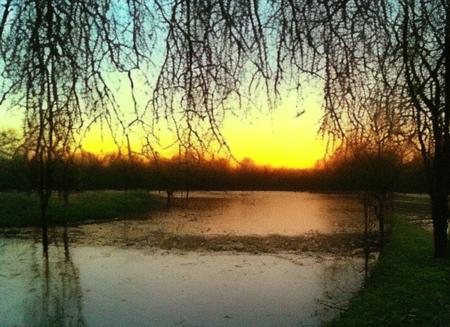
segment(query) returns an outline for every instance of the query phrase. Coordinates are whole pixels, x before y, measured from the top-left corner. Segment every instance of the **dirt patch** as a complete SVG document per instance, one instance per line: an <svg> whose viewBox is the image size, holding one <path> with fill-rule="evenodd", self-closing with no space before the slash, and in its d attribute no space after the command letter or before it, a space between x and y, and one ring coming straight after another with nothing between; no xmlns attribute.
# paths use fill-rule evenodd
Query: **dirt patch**
<svg viewBox="0 0 450 327"><path fill-rule="evenodd" d="M312 233L300 236L284 236L280 235L258 236L212 235L199 235L177 234L156 230L143 233L128 230L121 233L108 233L109 229L97 229L95 233L90 233L85 228L76 227L68 229L68 238L71 244L127 247L140 249L153 248L171 250L194 251L198 250L209 251L226 251L251 253L255 254L262 253L287 253L304 254L309 252L334 254L343 256L356 254L363 252L364 240L361 234L355 233L347 233L323 234ZM39 231L35 229L19 230L10 229L1 231L4 237L40 238ZM50 233L50 241L55 242L60 242L64 231L63 228L53 228ZM374 233L369 235L369 244L373 251L377 249L377 235Z"/></svg>
<svg viewBox="0 0 450 327"><path fill-rule="evenodd" d="M290 252L296 253L313 252L323 252L343 255L346 254L353 254L364 246L364 243L361 235L339 233L341 234L325 235L318 234L292 237L277 235L272 235L264 237L252 236L209 236L187 235L178 235L162 233L160 234L155 233L146 239L147 244L164 249L196 250L221 251L247 252L254 253L267 253ZM372 246L376 245L373 236L371 240Z"/></svg>

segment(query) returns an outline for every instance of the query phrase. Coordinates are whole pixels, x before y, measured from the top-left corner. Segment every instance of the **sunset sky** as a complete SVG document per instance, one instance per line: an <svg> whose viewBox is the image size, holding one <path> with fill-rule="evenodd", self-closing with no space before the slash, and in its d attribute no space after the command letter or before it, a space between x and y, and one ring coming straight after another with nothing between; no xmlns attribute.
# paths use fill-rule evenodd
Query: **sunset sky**
<svg viewBox="0 0 450 327"><path fill-rule="evenodd" d="M321 116L320 99L307 99L303 106L296 106L295 98L290 98L271 113L264 112L253 115L252 119L233 119L227 122L224 127L224 132L231 146L233 152L238 159L250 157L258 164L280 167L297 167L304 168L313 166L319 160L323 158L325 150L325 143L317 133ZM300 117L295 118L297 113L306 110Z"/></svg>
<svg viewBox="0 0 450 327"><path fill-rule="evenodd" d="M317 133L322 113L321 108L321 93L313 91L308 93L300 102L295 96L286 96L277 107L271 110L264 106L255 110L251 110L250 114L239 116L227 116L223 125L222 130L227 142L230 146L233 155L239 160L250 158L258 165L269 165L275 167L304 168L313 167L317 160L322 159L325 153L326 144ZM101 152L105 153L117 150L116 146L108 136L103 135L103 141L98 128L89 133L84 143L84 148L91 152ZM174 137L167 134L162 136L160 141L163 147L173 144ZM177 153L179 147L173 146L160 151L163 155L170 156ZM306 110L300 117L296 117L297 113Z"/></svg>
<svg viewBox="0 0 450 327"><path fill-rule="evenodd" d="M234 157L239 160L250 157L256 164L277 167L300 168L313 167L317 160L322 159L325 153L326 144L317 133L322 113L321 106L322 97L321 88L305 85L300 99L294 91L287 95L282 95L281 99L276 107L270 110L263 100L258 108L251 108L247 114L227 115L222 127L222 131ZM83 142L84 149L90 152L103 154L116 151L117 147L107 131L102 134L99 126L95 126L86 136ZM3 110L0 114L0 128L11 128L20 130L22 125L20 115L15 111L7 111ZM161 146L158 150L163 156L171 156L178 153L178 146L170 146L176 139L162 127L160 140ZM117 89L120 108L131 108L131 98L126 89ZM132 140L134 149L139 152L140 146L139 135L135 133ZM300 117L296 117L297 113L304 111Z"/></svg>

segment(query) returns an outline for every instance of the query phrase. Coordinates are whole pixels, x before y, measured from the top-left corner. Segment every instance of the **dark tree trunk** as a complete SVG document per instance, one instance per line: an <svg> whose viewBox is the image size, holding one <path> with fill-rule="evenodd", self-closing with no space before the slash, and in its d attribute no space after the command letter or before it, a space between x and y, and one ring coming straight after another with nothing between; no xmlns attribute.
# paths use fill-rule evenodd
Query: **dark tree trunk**
<svg viewBox="0 0 450 327"><path fill-rule="evenodd" d="M446 257L448 254L448 236L447 232L449 215L448 197L449 193L450 171L450 133L449 129L450 119L450 8L449 1L447 1L445 32L445 43L444 47L445 59L444 94L445 105L442 128L442 137L440 133L437 139L435 135L435 155L433 168L431 198L433 227L434 233L435 257Z"/></svg>
<svg viewBox="0 0 450 327"><path fill-rule="evenodd" d="M64 167L63 165L62 184L62 190L61 190L63 201L64 207L68 207L69 201L69 175L68 177L69 171L67 159L68 160L70 159L66 158L63 162Z"/></svg>
<svg viewBox="0 0 450 327"><path fill-rule="evenodd" d="M436 193L431 195L431 213L433 221L434 241L434 256L440 258L444 258L447 254L447 244L448 208L447 194L438 194Z"/></svg>
<svg viewBox="0 0 450 327"><path fill-rule="evenodd" d="M66 207L67 208L69 204L69 193L68 189L65 189L63 192L63 199L64 207Z"/></svg>
<svg viewBox="0 0 450 327"><path fill-rule="evenodd" d="M448 244L447 235L447 230L448 224L447 220L448 212L448 206L446 197L442 197L441 195L434 195L431 200L432 204L432 214L434 234L435 257L446 257L447 253L447 242Z"/></svg>
<svg viewBox="0 0 450 327"><path fill-rule="evenodd" d="M368 270L369 272L368 265L370 252L369 237L368 233L369 231L369 224L370 206L370 202L371 200L368 192L367 191L364 195L363 201L364 209L364 248L365 260L364 273L365 271L364 279L364 283L366 284L368 280Z"/></svg>
<svg viewBox="0 0 450 327"><path fill-rule="evenodd" d="M379 240L380 246L382 245L384 241L385 231L385 205L386 197L385 193L383 193L379 195L378 203L379 201L378 212L379 232Z"/></svg>
<svg viewBox="0 0 450 327"><path fill-rule="evenodd" d="M172 204L173 194L173 190L169 189L166 190L167 196L167 208L170 208Z"/></svg>
<svg viewBox="0 0 450 327"><path fill-rule="evenodd" d="M48 255L48 247L49 243L48 236L48 218L47 214L48 204L48 199L45 194L40 193L40 198L41 216L42 234L43 254L47 259Z"/></svg>
<svg viewBox="0 0 450 327"><path fill-rule="evenodd" d="M449 211L447 193L444 187L442 180L436 180L432 183L434 183L431 195L432 217L433 224L434 240L435 257L446 257L447 255L448 238L447 234L448 222Z"/></svg>
<svg viewBox="0 0 450 327"><path fill-rule="evenodd" d="M68 262L70 259L69 245L68 230L67 224L64 226L63 235L64 253L65 257L65 261Z"/></svg>
<svg viewBox="0 0 450 327"><path fill-rule="evenodd" d="M377 219L379 227L379 245L381 246L384 240L385 232L385 217L386 205L387 193L384 191L374 192L374 203L373 207L375 215Z"/></svg>

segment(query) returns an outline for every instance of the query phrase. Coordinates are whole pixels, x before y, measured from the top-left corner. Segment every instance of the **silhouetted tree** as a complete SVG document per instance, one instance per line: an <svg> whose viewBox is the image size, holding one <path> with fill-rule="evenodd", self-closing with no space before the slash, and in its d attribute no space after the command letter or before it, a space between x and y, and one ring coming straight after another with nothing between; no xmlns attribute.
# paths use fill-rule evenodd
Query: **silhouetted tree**
<svg viewBox="0 0 450 327"><path fill-rule="evenodd" d="M47 207L54 188L55 160L60 156L66 156L74 140L75 133L80 134L84 121L104 119L111 125L111 118L117 110L117 104L106 74L112 70L128 74L131 81L131 73L146 55L148 38L141 28L145 21L151 20L151 13L145 1L132 0L123 5L114 1L64 1L42 0L25 1L17 0L7 0L2 2L2 8L0 24L0 67L3 79L0 99L11 107L23 109L24 117L24 136L28 157L33 157L38 167L38 191L40 200L44 247L47 243Z"/></svg>
<svg viewBox="0 0 450 327"><path fill-rule="evenodd" d="M378 1L331 1L318 2L324 24L316 31L326 36L322 41L317 41L314 48L324 48L326 114L323 126L336 135L344 135L348 126L361 130L370 129L361 117L380 114L380 104L386 118L386 126L376 126L390 138L398 135L415 142L420 150L428 172L429 177L434 235L435 256L442 257L447 255L448 197L448 183L450 164L450 60L449 56L450 42L450 10L448 1L403 0L397 1L382 0Z"/></svg>

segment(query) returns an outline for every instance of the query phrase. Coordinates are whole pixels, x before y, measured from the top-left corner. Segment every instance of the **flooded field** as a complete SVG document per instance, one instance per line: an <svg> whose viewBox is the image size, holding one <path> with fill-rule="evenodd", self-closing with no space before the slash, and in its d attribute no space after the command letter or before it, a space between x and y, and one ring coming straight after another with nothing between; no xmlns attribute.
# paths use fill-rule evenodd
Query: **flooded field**
<svg viewBox="0 0 450 327"><path fill-rule="evenodd" d="M0 326L282 326L317 326L335 316L363 283L368 263L375 261L375 254L366 258L362 250L361 228L361 210L355 197L345 196L281 192L223 193L195 193L188 204L176 199L174 208L137 219L120 220L53 229L50 234L51 242L48 261L43 260L38 231L33 229L5 231L0 241Z"/></svg>
<svg viewBox="0 0 450 327"><path fill-rule="evenodd" d="M221 234L266 236L272 234L295 236L313 232L324 234L360 230L363 223L361 219L354 219L356 215L362 213L362 208L357 198L353 196L299 192L194 192L191 196L191 200L184 206L182 198L175 199L175 205L180 206L168 213L162 213L156 217L156 221L166 229L179 233L216 235Z"/></svg>

